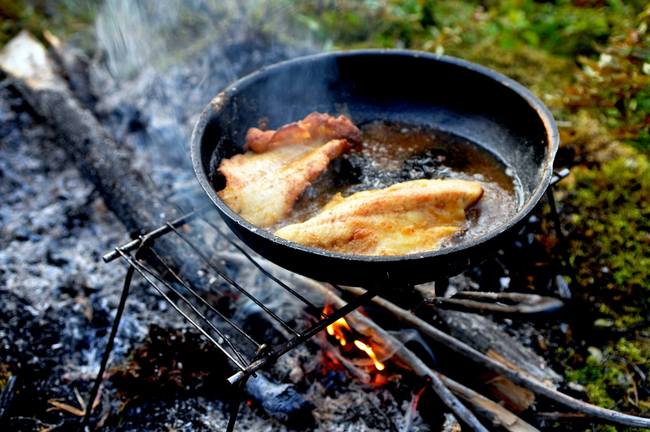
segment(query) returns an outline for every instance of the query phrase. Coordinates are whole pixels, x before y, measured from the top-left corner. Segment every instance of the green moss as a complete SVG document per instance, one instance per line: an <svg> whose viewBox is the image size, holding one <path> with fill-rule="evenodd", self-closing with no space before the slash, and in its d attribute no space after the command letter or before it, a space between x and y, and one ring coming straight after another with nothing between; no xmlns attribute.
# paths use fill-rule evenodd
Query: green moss
<svg viewBox="0 0 650 432"><path fill-rule="evenodd" d="M567 372L567 379L584 385L589 401L602 407L646 414L650 412L650 398L643 399L637 390L637 382L642 380L637 371L647 373L649 365L650 349L650 340L646 337L641 337L635 340L621 339L602 350L591 348L584 366ZM598 429L601 430L618 430L614 429Z"/></svg>
<svg viewBox="0 0 650 432"><path fill-rule="evenodd" d="M600 306L599 310L605 317L616 321L619 326L627 326L647 318L650 305L650 230L650 162L642 155L613 158L594 168L578 167L573 171L574 180L569 189L569 195L564 199L569 215L571 236L570 263L576 271L576 283L583 288L593 288L597 280Z"/></svg>
<svg viewBox="0 0 650 432"><path fill-rule="evenodd" d="M302 2L298 11L303 20L309 23L310 28L319 31L322 37L329 39L336 45L348 46L359 43L390 47L399 46L426 49L435 49L441 46L460 45L471 46L481 42L507 49L523 46L543 49L557 55L573 56L579 53L593 53L597 43L606 41L611 33L630 26L633 17L641 11L642 3L609 1L590 8L572 1L539 2L530 0L468 1L401 0L367 1L311 1Z"/></svg>
<svg viewBox="0 0 650 432"><path fill-rule="evenodd" d="M574 85L568 88L565 103L567 107L573 110L587 110L599 118L602 124L606 125L614 138L622 140L646 152L650 152L650 34L650 5L627 28L612 34L605 45L599 49L600 55L596 57L578 57L581 68L576 75Z"/></svg>
<svg viewBox="0 0 650 432"><path fill-rule="evenodd" d="M7 384L7 382L11 376L11 374L9 370L9 365L1 363L0 364L0 392L2 391Z"/></svg>
<svg viewBox="0 0 650 432"><path fill-rule="evenodd" d="M615 152L605 152L592 159L590 164L574 168L563 202L569 223L570 261L575 273L573 288L577 294L591 310L584 315L593 317L595 327L608 329L613 335L624 331L626 337L603 341L603 346L591 349L585 362L580 353L572 350L564 357L567 364L574 365L567 373L567 379L584 384L589 401L598 405L630 412L650 414L650 400L637 393L637 380L641 380L639 372L647 375L650 371L650 327L647 320L650 315L650 171L650 163L645 155L628 149L624 151L619 144ZM601 430L628 430L609 427ZM598 154L592 148L591 154Z"/></svg>

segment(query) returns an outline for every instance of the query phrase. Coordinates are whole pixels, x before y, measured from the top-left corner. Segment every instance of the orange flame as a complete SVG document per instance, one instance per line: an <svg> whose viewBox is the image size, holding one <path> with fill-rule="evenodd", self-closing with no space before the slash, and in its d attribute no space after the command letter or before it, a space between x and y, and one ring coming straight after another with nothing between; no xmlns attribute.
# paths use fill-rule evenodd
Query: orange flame
<svg viewBox="0 0 650 432"><path fill-rule="evenodd" d="M359 340L355 340L354 343L356 347L366 353L372 360L375 367L379 372L385 369L385 365L378 360L372 348L368 345L364 343Z"/></svg>
<svg viewBox="0 0 650 432"><path fill-rule="evenodd" d="M346 333L352 333L352 329L344 318L340 318L326 327L326 330L329 335L335 337L339 342L341 346L347 346ZM353 343L355 347L363 352L372 360L375 367L379 372L385 369L385 365L377 359L377 357L371 346L357 339L354 339ZM326 306L323 311L325 314L329 314L333 311L331 307Z"/></svg>
<svg viewBox="0 0 650 432"><path fill-rule="evenodd" d="M347 330L348 332L352 332L350 327L344 318L339 318L338 320L326 327L326 331L330 336L334 336L339 342L342 346L346 346L347 343L343 329Z"/></svg>

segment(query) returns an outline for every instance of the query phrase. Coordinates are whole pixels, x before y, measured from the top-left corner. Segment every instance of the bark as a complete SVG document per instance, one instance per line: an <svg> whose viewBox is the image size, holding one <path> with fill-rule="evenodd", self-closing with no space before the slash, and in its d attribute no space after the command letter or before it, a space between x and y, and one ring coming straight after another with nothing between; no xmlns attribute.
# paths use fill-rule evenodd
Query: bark
<svg viewBox="0 0 650 432"><path fill-rule="evenodd" d="M437 312L449 329L451 335L498 361L520 370L526 372L541 381L555 386L561 381L561 377L546 364L545 360L530 349L525 347L502 329L499 325L490 319L479 315L463 312L443 310L438 310Z"/></svg>

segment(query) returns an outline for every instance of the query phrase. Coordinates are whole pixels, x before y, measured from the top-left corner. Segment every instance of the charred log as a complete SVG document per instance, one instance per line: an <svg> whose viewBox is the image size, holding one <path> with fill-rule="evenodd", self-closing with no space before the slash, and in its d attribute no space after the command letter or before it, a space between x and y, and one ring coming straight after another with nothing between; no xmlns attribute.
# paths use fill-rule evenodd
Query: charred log
<svg viewBox="0 0 650 432"><path fill-rule="evenodd" d="M463 312L438 310L438 314L449 329L451 335L498 361L511 365L521 371L525 371L540 381L556 385L561 381L561 377L550 368L542 358L531 350L523 346L493 321L483 316Z"/></svg>

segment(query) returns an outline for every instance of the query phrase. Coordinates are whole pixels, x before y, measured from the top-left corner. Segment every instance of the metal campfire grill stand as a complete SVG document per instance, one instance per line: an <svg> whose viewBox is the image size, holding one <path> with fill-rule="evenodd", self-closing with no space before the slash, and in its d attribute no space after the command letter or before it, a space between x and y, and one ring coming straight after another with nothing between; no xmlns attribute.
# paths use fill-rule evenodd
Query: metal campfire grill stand
<svg viewBox="0 0 650 432"><path fill-rule="evenodd" d="M308 340L335 321L371 301L373 297L381 293L379 289L369 290L350 301L344 306L327 315L321 312L323 308L315 305L284 282L277 278L256 261L243 247L228 234L204 217L207 208L190 212L153 230L107 253L103 258L106 263L120 258L129 264L116 312L101 361L99 370L90 392L84 416L81 423L81 430L87 430L92 410L92 406L97 397L114 343L130 290L131 283L136 272L174 309L232 362L238 371L226 380L231 384L237 384L237 390L231 406L227 431L233 431L243 396L243 389L247 379L257 371ZM189 247L207 267L235 290L252 301L272 320L276 322L290 334L291 338L276 346L271 346L257 340L208 302L159 255L151 247L155 240L166 235L175 235ZM232 279L211 260L200 246L180 229L198 219L202 221L233 246L263 274L306 306L308 311L317 318L317 322L305 330L296 330L242 286ZM248 359L209 318L208 314L214 318L221 320L220 324L229 326L254 348L255 356ZM555 204L552 187L548 188L547 194L552 219L559 236L561 236L560 223ZM551 187L569 174L569 169L563 169L553 177ZM447 306L471 307L478 302L470 297L468 301L456 300L459 304ZM547 306L541 305L535 312L556 308L559 302L551 302Z"/></svg>

